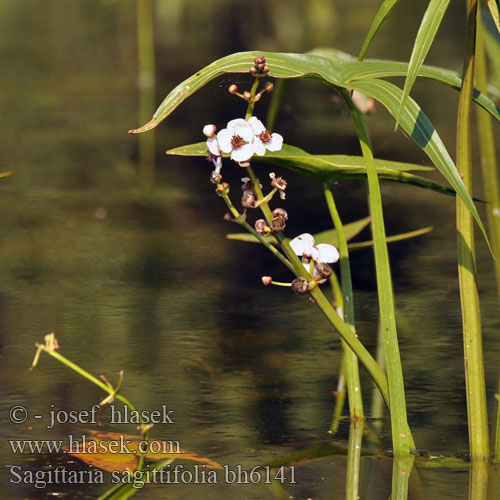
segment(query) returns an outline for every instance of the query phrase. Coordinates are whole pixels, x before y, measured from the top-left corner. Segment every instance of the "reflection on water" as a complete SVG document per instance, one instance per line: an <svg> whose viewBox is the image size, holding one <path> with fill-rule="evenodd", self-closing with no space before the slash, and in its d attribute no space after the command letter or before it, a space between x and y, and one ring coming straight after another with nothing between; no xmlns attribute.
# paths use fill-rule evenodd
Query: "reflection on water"
<svg viewBox="0 0 500 500"><path fill-rule="evenodd" d="M344 498L346 458L339 450L347 450L349 428L346 420L333 440L328 434L340 360L340 342L309 301L290 295L289 291L261 287L260 275L289 278L260 248L224 240L225 233L236 229L221 220L225 209L213 193L204 161L160 159L157 190L148 196L136 188L135 164L137 141L125 132L138 124L136 116L134 2L71 1L73 8L62 9L56 1L45 2L43 11L27 0L3 1L1 55L5 76L0 82L3 126L1 170L16 170L16 176L1 181L0 262L0 365L3 439L63 439L89 430L83 425L60 424L49 430L43 418L16 425L8 421L7 408L22 404L33 415L47 416L51 409L84 411L103 398L102 392L45 355L34 372L28 372L34 353L34 343L55 330L63 354L95 375L104 374L115 384L120 370L125 369L123 393L139 408L152 411L164 404L175 411L175 426L157 425L151 433L156 438L178 440L184 448L228 465L248 468L267 463L330 440L337 452L296 467L296 484L286 488L296 498ZM418 446L432 454L456 455L468 450L459 305L455 270L454 199L386 185L384 192L389 234L429 225L437 227L430 235L391 247L410 423ZM232 49L215 37L202 53L184 49L182 61L175 51L184 29L195 33L204 19L198 2L163 2L158 10L158 23L168 23L166 11L176 13L177 30L158 30L159 67L164 76L159 89L170 89L181 77ZM354 144L341 111L334 116L319 102L305 95L297 117L289 103L279 126L291 143L322 151L316 133L339 151ZM200 123L231 118L227 94L215 83L159 130L157 143L162 149L200 139ZM500 349L498 307L486 249L480 243L479 268L486 344L487 381L492 412ZM321 205L320 187L287 174L291 186L286 208L290 215L290 235L327 228L330 220ZM360 251L353 258L358 332L372 353L376 345L377 313L370 251ZM137 498L268 498L272 494L264 484L231 486L223 482L209 487L196 484L146 488ZM468 472L415 468L409 487L423 498L467 498ZM326 43L324 31L311 29L311 19L299 31L287 2L273 2L273 16L288 15L291 20L262 41L266 49L298 50L302 42L316 32L314 43ZM387 498L391 487L392 460L383 456L361 458L360 498ZM106 488L99 485L54 485L44 491L9 483L8 467L1 470L10 498L44 498L57 491L69 498L94 498ZM3 446L2 462L36 471L59 465L80 470L84 465L61 454L13 454ZM366 215L365 192L358 182L347 182L334 188L346 222ZM409 146L404 137L385 142L376 136L392 126L382 114L373 124L380 154L399 159ZM348 29L337 18L347 2L317 2L308 14L336 25L335 38ZM256 41L248 32L227 21L224 34L247 48ZM387 418L381 430L381 449L391 447ZM103 415L104 430L134 432L131 426L110 426ZM234 186L239 186L239 170L224 173ZM372 386L363 370L363 389L368 396ZM318 111L318 120L301 108L306 105ZM357 46L355 38L340 47L351 51ZM419 210L407 212L410 194ZM308 93L314 86L309 83L296 88ZM327 90L314 88L315 93L328 99ZM215 7L231 19L219 1ZM286 46L290 32L298 35ZM382 37L379 48L389 44Z"/></svg>

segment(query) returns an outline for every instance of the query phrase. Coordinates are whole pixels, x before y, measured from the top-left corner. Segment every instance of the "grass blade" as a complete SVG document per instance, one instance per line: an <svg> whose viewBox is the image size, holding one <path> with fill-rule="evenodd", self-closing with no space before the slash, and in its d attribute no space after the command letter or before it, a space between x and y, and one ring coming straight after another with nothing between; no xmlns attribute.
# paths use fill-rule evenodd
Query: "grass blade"
<svg viewBox="0 0 500 500"><path fill-rule="evenodd" d="M373 39L383 23L395 7L399 2L399 0L384 0L382 4L376 14L375 18L365 39L361 50L358 59L360 61L362 61Z"/></svg>

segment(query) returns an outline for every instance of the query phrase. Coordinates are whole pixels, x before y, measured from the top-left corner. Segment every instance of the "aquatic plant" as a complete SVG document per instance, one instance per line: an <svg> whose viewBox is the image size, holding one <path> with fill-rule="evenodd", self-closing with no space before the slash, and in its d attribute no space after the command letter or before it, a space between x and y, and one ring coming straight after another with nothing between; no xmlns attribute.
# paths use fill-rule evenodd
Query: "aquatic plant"
<svg viewBox="0 0 500 500"><path fill-rule="evenodd" d="M296 276L290 283L277 283L269 275L263 278L264 285L287 285L297 294L310 294L312 300L339 334L346 347L346 369L352 421L363 421L362 401L353 397L359 392L358 359L364 365L377 385L390 411L394 457L404 460L417 451L407 422L403 370L399 354L393 291L379 180L384 178L444 192L446 188L409 173L416 168L410 164L384 165L374 158L369 132L363 113L370 111L371 106L363 107L358 101L360 96L380 102L395 119L395 128L401 127L426 154L450 185L457 201L458 263L464 333L464 353L469 425L470 455L475 461L487 461L489 457L487 417L479 303L475 271L474 242L474 220L490 247L487 234L472 198L472 178L470 117L474 100L484 111L482 117L490 116L500 120L500 111L485 92L487 88L483 61L479 89L474 88L475 41L480 10L476 0L469 0L463 78L447 69L424 66L424 61L447 9L450 0L430 0L415 41L413 52L408 64L384 60L364 60L366 53L379 28L398 2L394 0L383 2L357 59L333 49L318 49L308 54L290 54L254 51L235 53L213 62L180 84L168 94L148 124L129 132L136 135L154 129L190 96L212 80L224 74L245 73L255 77L252 87L242 92L232 83L228 92L248 102L245 117L232 119L217 135L217 127L211 124L202 128L208 141L169 150L168 154L190 156L207 156L215 168L210 177L229 211L224 219L242 225L251 235L250 239L238 236L232 238L261 242ZM346 162L333 155L314 155L282 142L282 136L273 131L283 89L281 82L298 78L308 78L327 85L344 100L354 123L362 154L360 158L352 157ZM372 233L380 314L380 326L387 376L356 335L354 307L347 241L330 185L334 179L361 178L368 180L370 221ZM322 252L315 236L306 233L292 240L284 236L288 215L282 208L270 206L276 193L285 196L286 182L272 173L271 190L266 194L253 169L254 162L277 165L316 179L322 183L328 208L335 228L339 251L329 248ZM457 165L453 161L437 131L421 107L409 94L417 77L429 78L461 92L457 125ZM233 191L221 174L223 158L229 158L243 169L242 210L238 209L231 198ZM481 141L487 174L496 169L491 124L481 118ZM273 91L274 85L280 94L272 101L267 128L254 114L255 107L265 93ZM491 251L498 250L497 213L490 212ZM407 482L400 478L393 483L393 494L399 498L407 490ZM330 279L338 308L326 297L324 285ZM385 79L393 76L406 76L403 90ZM340 256L341 287L330 265L337 260ZM253 225L247 222L252 210L260 210L263 218L258 218ZM487 192L496 197L498 183L496 173L489 178L494 186ZM494 19L498 20L498 2L490 1L489 6ZM259 92L260 83L270 77L277 79L275 84L269 81ZM479 58L482 50L479 42Z"/></svg>

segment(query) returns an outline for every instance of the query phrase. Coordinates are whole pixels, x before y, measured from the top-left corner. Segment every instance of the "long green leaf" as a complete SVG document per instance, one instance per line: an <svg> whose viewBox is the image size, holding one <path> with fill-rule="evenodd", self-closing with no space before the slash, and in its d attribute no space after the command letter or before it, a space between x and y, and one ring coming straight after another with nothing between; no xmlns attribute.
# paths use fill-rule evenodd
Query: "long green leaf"
<svg viewBox="0 0 500 500"><path fill-rule="evenodd" d="M407 74L401 99L399 111L396 117L396 125L399 123L402 110L405 105L411 89L418 75L419 70L433 42L444 15L449 4L450 0L430 0L429 4L420 25L414 45L410 60Z"/></svg>
<svg viewBox="0 0 500 500"><path fill-rule="evenodd" d="M259 162L280 166L323 182L330 182L338 180L361 179L366 177L366 168L363 157L342 155L312 155L297 147L284 145L281 151L275 152L267 152L265 156L254 158ZM455 190L431 180L409 173L410 170L421 171L433 170L432 168L414 164L377 159L375 163L379 177L384 180L408 184L448 195L455 195ZM185 156L206 156L206 143L202 142L169 150L166 154ZM228 157L225 153L223 156Z"/></svg>
<svg viewBox="0 0 500 500"><path fill-rule="evenodd" d="M225 73L248 73L255 57L265 55L269 69L269 76L279 78L292 78L307 77L337 88L347 88L341 76L343 67L353 63L332 61L323 57L309 55L260 52L244 52L230 55L214 62L180 84L166 97L149 123L129 133L138 133L153 129L186 99L211 80ZM401 112L400 121L403 128L426 153L459 195L473 215L487 241L486 232L471 198L458 174L453 162L432 124L417 104L409 97L408 104ZM364 80L349 83L349 87L363 92L379 101L396 117L402 94L401 89L388 82L380 80Z"/></svg>
<svg viewBox="0 0 500 500"><path fill-rule="evenodd" d="M367 35L365 39L361 50L359 56L359 61L362 61L374 37L385 20L399 2L399 0L384 0L378 11Z"/></svg>
<svg viewBox="0 0 500 500"><path fill-rule="evenodd" d="M448 181L457 193L478 224L491 251L489 241L485 229L474 204L449 154L432 124L415 101L408 96L408 102L401 114L401 125L410 134L412 138L427 154L438 169ZM396 86L383 80L364 80L353 83L352 87L376 99L384 105L394 117L403 92Z"/></svg>

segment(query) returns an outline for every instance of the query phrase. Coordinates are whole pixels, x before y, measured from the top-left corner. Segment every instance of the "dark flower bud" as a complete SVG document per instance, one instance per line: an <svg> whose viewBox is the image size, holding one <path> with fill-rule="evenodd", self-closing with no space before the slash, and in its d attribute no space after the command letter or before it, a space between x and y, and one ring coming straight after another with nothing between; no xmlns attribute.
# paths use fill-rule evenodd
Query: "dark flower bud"
<svg viewBox="0 0 500 500"><path fill-rule="evenodd" d="M257 74L258 70L256 66L254 65L252 65L249 70L252 75L253 75Z"/></svg>
<svg viewBox="0 0 500 500"><path fill-rule="evenodd" d="M271 228L273 232L279 232L283 231L286 225L285 220L283 217L279 216L273 218L270 223L270 228Z"/></svg>
<svg viewBox="0 0 500 500"><path fill-rule="evenodd" d="M269 67L266 65L265 64L261 70L264 74L267 74L269 71Z"/></svg>
<svg viewBox="0 0 500 500"><path fill-rule="evenodd" d="M274 217L282 217L285 221L288 219L288 215L286 211L284 209L280 208L275 208L272 213Z"/></svg>
<svg viewBox="0 0 500 500"><path fill-rule="evenodd" d="M262 281L265 287L270 285L272 281L272 277L268 276L264 276L262 277Z"/></svg>
<svg viewBox="0 0 500 500"><path fill-rule="evenodd" d="M319 262L321 263L316 264L315 268L320 275L324 278L328 278L332 273L332 270L328 264L323 262Z"/></svg>
<svg viewBox="0 0 500 500"><path fill-rule="evenodd" d="M258 55L254 60L255 65L261 65L265 64L266 60L264 56L262 55Z"/></svg>
<svg viewBox="0 0 500 500"><path fill-rule="evenodd" d="M299 277L292 281L291 285L292 291L296 294L306 294L309 288L309 284L307 279L303 277Z"/></svg>
<svg viewBox="0 0 500 500"><path fill-rule="evenodd" d="M224 217L224 221L232 221L232 217L230 213L226 212L228 213L225 213Z"/></svg>
<svg viewBox="0 0 500 500"><path fill-rule="evenodd" d="M264 219L260 219L256 221L254 226L256 231L259 235L265 235L269 234L270 230L271 230Z"/></svg>
<svg viewBox="0 0 500 500"><path fill-rule="evenodd" d="M229 93L233 94L234 93L238 91L238 86L236 84L232 84L228 89Z"/></svg>
<svg viewBox="0 0 500 500"><path fill-rule="evenodd" d="M273 91L274 87L273 83L269 82L267 82L264 88L266 92L270 93L271 92Z"/></svg>
<svg viewBox="0 0 500 500"><path fill-rule="evenodd" d="M241 205L246 208L255 208L256 201L254 195L250 193L244 193L241 199Z"/></svg>

